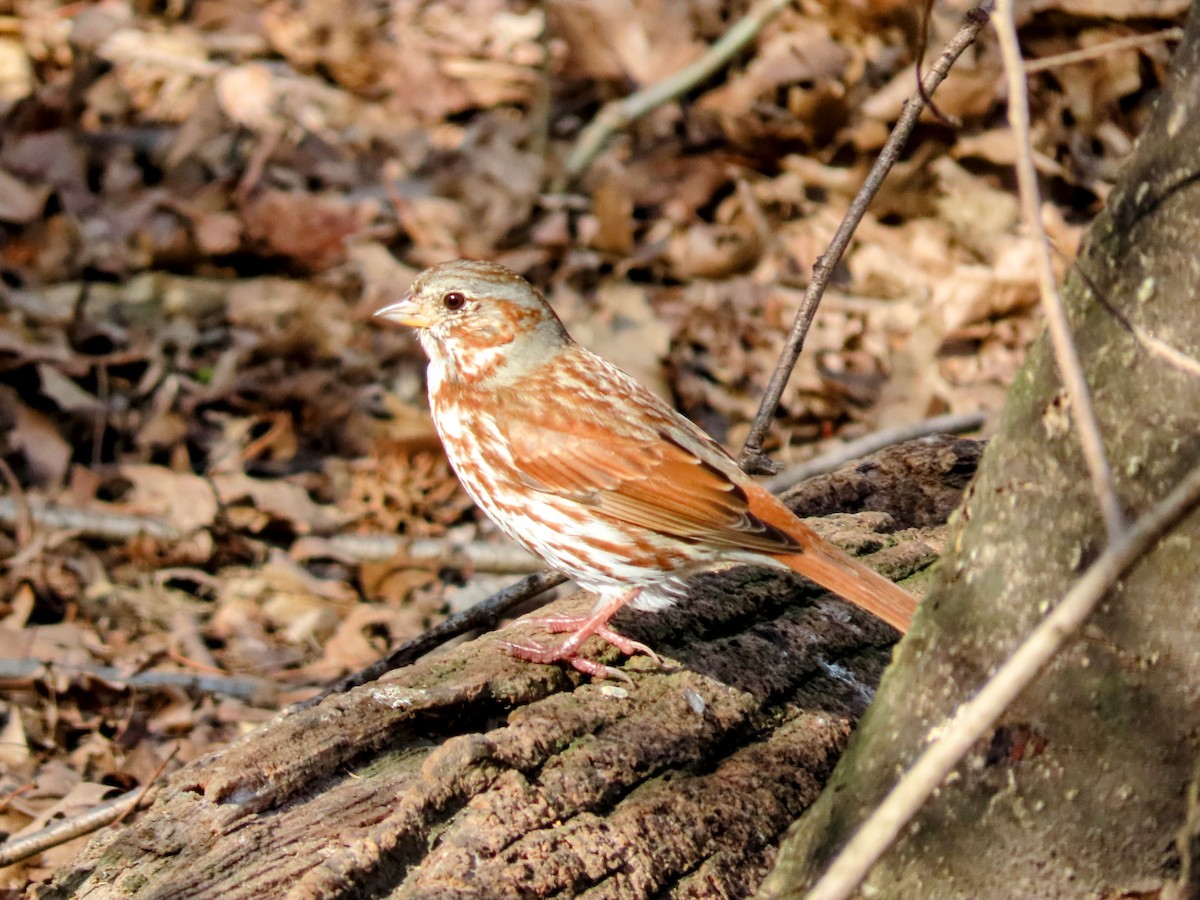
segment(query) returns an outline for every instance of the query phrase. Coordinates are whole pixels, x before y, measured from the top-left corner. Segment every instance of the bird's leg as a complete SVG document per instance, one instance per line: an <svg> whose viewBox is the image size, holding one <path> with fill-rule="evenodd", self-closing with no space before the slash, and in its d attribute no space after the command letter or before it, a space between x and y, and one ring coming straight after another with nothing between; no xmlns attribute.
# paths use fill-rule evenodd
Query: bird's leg
<svg viewBox="0 0 1200 900"><path fill-rule="evenodd" d="M600 625L589 632L588 636L596 636L616 647L625 655L634 655L640 653L651 657L656 663L661 661L656 653L645 644L631 639L604 625ZM582 629L586 627L590 617L577 617L562 615L534 617L524 620L524 624L535 625L553 633L575 632L575 635L563 644L572 643Z"/></svg>
<svg viewBox="0 0 1200 900"><path fill-rule="evenodd" d="M639 587L618 595L601 606L585 617L557 616L536 617L526 621L530 624L541 625L553 633L574 632L557 647L548 648L535 643L521 644L506 642L505 649L515 657L537 663L566 662L578 670L599 678L610 676L627 677L618 670L578 655L578 651L590 637L595 636L613 645L625 655L646 654L656 662L660 661L656 653L646 645L630 639L607 627L609 619L640 592Z"/></svg>

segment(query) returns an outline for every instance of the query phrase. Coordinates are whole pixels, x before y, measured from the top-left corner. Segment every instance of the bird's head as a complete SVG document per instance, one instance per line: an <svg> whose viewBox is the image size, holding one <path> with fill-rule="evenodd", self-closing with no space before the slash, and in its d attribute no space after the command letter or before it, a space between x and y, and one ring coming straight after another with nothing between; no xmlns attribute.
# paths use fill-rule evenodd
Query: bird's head
<svg viewBox="0 0 1200 900"><path fill-rule="evenodd" d="M541 294L525 279L502 265L481 261L461 260L434 266L418 275L408 292L397 301L377 310L375 316L417 329L420 342L442 378L460 382L473 381L496 375L518 376L570 342L561 322Z"/></svg>

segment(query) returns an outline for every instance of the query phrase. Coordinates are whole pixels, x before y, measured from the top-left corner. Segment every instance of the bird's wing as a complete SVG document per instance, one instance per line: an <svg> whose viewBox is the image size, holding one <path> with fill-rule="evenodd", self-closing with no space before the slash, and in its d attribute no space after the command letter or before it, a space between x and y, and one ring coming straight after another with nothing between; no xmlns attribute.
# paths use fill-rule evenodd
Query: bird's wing
<svg viewBox="0 0 1200 900"><path fill-rule="evenodd" d="M739 484L736 465L724 452L693 425L656 399L648 408L643 404L633 425L628 418L543 416L535 426L523 415L510 422L505 439L522 480L533 490L570 499L590 508L596 514L670 535L680 540L769 553L799 549L795 539L752 513L746 488ZM638 402L643 403L650 394L639 388ZM614 417L623 411L614 404L607 404Z"/></svg>

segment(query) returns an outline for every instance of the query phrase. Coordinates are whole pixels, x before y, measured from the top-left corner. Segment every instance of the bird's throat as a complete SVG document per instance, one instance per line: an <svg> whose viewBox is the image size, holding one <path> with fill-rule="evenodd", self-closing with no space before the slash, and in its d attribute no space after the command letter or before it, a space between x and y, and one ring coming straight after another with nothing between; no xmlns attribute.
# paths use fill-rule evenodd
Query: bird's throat
<svg viewBox="0 0 1200 900"><path fill-rule="evenodd" d="M472 340L470 335L457 334L451 337L445 337L430 330L421 333L421 342L430 359L429 374L431 391L435 384L478 385L495 377L505 369L511 353L511 338L498 340L492 335L487 342Z"/></svg>

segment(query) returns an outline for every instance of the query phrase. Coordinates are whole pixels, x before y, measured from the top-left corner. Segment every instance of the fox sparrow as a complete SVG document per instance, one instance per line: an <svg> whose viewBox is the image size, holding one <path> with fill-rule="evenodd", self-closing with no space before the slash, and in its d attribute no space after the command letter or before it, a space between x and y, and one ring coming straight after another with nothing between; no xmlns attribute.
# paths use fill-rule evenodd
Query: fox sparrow
<svg viewBox="0 0 1200 900"><path fill-rule="evenodd" d="M916 604L911 595L817 536L775 497L751 479L715 441L626 374L574 342L542 295L524 279L500 264L458 260L428 269L416 278L407 294L375 315L415 328L429 358L428 390L433 419L451 463L468 493L508 536L600 598L591 616L542 620L553 631L574 633L558 646L508 645L514 655L543 664L561 660L596 677L613 671L577 653L589 636L600 636L627 654L651 650L607 628L608 619L622 606L654 611L680 599L689 576L728 561L790 568L905 631Z"/></svg>

